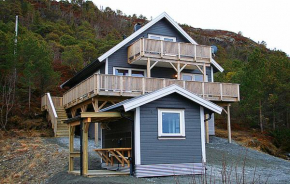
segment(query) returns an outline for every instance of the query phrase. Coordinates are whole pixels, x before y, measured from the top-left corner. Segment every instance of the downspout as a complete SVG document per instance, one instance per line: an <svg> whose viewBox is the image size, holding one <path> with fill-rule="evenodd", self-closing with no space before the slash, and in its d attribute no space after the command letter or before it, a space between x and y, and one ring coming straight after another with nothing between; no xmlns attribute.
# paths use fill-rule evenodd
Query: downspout
<svg viewBox="0 0 290 184"><path fill-rule="evenodd" d="M131 123L132 121L132 131L131 129L132 135L131 133L132 141L131 139L132 144L131 153L131 157L129 158L130 162L130 176L134 176L135 160L135 141L134 136L135 138L134 125L134 120L128 117L127 118L124 114L123 115L124 111L120 111L121 115L121 117L122 117L130 121Z"/></svg>

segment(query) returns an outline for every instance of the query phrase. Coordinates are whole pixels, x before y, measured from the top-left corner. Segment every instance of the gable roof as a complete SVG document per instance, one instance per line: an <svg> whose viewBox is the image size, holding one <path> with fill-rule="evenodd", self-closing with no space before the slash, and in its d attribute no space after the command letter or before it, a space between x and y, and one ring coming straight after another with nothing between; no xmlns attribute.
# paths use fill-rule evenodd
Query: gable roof
<svg viewBox="0 0 290 184"><path fill-rule="evenodd" d="M132 40L145 31L159 21L164 18L168 20L183 36L193 44L197 44L179 25L165 12L164 12L158 16L132 34L114 47L108 51L98 58L99 61L101 62L107 58L112 54L125 45Z"/></svg>
<svg viewBox="0 0 290 184"><path fill-rule="evenodd" d="M216 113L221 114L222 110L223 109L219 106L194 94L175 84L174 84L167 87L157 90L153 92L149 93L130 99L121 102L103 109L99 111L103 112L107 111L121 107L123 107L125 112L126 112L158 99L171 94L173 93L177 93L182 96L206 108Z"/></svg>
<svg viewBox="0 0 290 184"><path fill-rule="evenodd" d="M173 19L165 12L163 12L163 13L139 29L121 42L99 57L98 59L101 63L103 61L118 50L135 38L142 33L159 21L164 18L166 19L180 32L190 43L194 44L198 45L197 44ZM221 73L224 70L216 61L212 60L211 62Z"/></svg>

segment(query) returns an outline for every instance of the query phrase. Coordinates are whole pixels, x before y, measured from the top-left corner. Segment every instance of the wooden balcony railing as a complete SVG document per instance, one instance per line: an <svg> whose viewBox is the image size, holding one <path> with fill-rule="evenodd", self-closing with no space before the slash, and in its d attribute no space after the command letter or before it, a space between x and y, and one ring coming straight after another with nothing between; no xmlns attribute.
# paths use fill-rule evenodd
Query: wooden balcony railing
<svg viewBox="0 0 290 184"><path fill-rule="evenodd" d="M131 63L141 58L141 57L160 58L177 61L177 60L193 62L199 62L210 63L212 54L211 53L211 46L197 45L189 43L176 42L172 42L160 40L156 40L144 38L140 38L128 47L128 62Z"/></svg>
<svg viewBox="0 0 290 184"><path fill-rule="evenodd" d="M95 74L88 78L66 92L63 96L63 104L65 108L68 108L75 105L96 95L113 96L122 96L131 97L138 96L145 93L154 91L173 84L176 84L186 89L191 92L196 94L208 100L215 101L235 102L240 100L239 91L239 84L226 83L210 82L206 82L186 81L173 79L153 78L134 77L128 76L122 76L99 74Z"/></svg>
<svg viewBox="0 0 290 184"><path fill-rule="evenodd" d="M63 105L63 97L59 97L51 96L51 99L53 104L55 108L60 107L64 106ZM43 111L48 109L48 93L47 93L43 95L41 99L41 110Z"/></svg>

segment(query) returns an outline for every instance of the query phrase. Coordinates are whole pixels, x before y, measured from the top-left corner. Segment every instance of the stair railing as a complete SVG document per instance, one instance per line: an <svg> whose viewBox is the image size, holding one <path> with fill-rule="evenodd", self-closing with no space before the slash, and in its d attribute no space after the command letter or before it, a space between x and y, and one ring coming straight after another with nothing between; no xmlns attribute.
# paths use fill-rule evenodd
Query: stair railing
<svg viewBox="0 0 290 184"><path fill-rule="evenodd" d="M47 108L49 116L51 120L52 126L54 130L54 134L56 135L57 129L57 120L58 118L55 107L53 103L52 98L50 94L51 93L47 93Z"/></svg>

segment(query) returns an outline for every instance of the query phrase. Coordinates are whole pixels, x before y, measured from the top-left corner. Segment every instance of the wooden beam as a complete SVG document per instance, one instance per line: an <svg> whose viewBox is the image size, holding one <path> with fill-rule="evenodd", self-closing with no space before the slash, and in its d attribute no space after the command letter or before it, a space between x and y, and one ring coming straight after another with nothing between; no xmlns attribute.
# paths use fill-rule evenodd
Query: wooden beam
<svg viewBox="0 0 290 184"><path fill-rule="evenodd" d="M196 65L196 66L201 73L203 74L203 70L199 67L201 66Z"/></svg>
<svg viewBox="0 0 290 184"><path fill-rule="evenodd" d="M180 62L178 62L177 65L177 79L180 80Z"/></svg>
<svg viewBox="0 0 290 184"><path fill-rule="evenodd" d="M74 135L75 127L74 127L70 125L69 126L69 154L71 155L74 151ZM74 157L71 157L70 155L69 160L69 171L73 171L74 169Z"/></svg>
<svg viewBox="0 0 290 184"><path fill-rule="evenodd" d="M86 104L81 107L81 112L86 112L87 110L88 105Z"/></svg>
<svg viewBox="0 0 290 184"><path fill-rule="evenodd" d="M91 121L91 117L87 118L87 122L85 122L83 127L81 131L84 131L82 132L83 134L83 174L86 175L88 174L88 133L89 125Z"/></svg>
<svg viewBox="0 0 290 184"><path fill-rule="evenodd" d="M228 105L227 108L227 123L228 137L228 142L231 143L232 142L231 139L231 128L230 113L230 105Z"/></svg>
<svg viewBox="0 0 290 184"><path fill-rule="evenodd" d="M151 76L151 67L150 64L151 66L150 62L150 58L147 58L147 77L150 78Z"/></svg>
<svg viewBox="0 0 290 184"><path fill-rule="evenodd" d="M150 71L156 64L160 61L155 61L155 63L152 63L154 64L150 66Z"/></svg>
<svg viewBox="0 0 290 184"><path fill-rule="evenodd" d="M72 108L71 111L71 116L74 117L76 116L76 110L78 109Z"/></svg>
<svg viewBox="0 0 290 184"><path fill-rule="evenodd" d="M108 117L121 117L121 116L120 112L82 112L81 115L82 118L86 118L90 117L91 118L103 117L107 118L106 117L110 118Z"/></svg>
<svg viewBox="0 0 290 184"><path fill-rule="evenodd" d="M203 68L203 82L206 82L206 67L204 63Z"/></svg>
<svg viewBox="0 0 290 184"><path fill-rule="evenodd" d="M180 73L187 65L188 64L183 64L185 65L180 69Z"/></svg>
<svg viewBox="0 0 290 184"><path fill-rule="evenodd" d="M171 63L173 62L169 62L171 66L175 69L176 72L178 72L177 68Z"/></svg>
<svg viewBox="0 0 290 184"><path fill-rule="evenodd" d="M104 101L106 102L103 102L99 108L100 111L105 105L106 105L108 101Z"/></svg>
<svg viewBox="0 0 290 184"><path fill-rule="evenodd" d="M209 143L209 124L208 120L206 121L205 122L205 127L206 133L205 131L206 135L206 143ZM205 116L205 119L208 119L209 117L209 116L207 113Z"/></svg>

